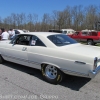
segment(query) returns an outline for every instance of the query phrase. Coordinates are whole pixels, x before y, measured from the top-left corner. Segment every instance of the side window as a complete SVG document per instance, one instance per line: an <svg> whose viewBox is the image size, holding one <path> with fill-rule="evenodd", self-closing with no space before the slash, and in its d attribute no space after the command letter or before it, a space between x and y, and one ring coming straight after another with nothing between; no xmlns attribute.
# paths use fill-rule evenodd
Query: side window
<svg viewBox="0 0 100 100"><path fill-rule="evenodd" d="M14 44L23 45L30 45L30 41L32 36L30 35L23 35L19 36L16 40L16 43Z"/></svg>
<svg viewBox="0 0 100 100"><path fill-rule="evenodd" d="M41 46L45 47L45 45L38 37L34 36L32 36L31 45L32 46Z"/></svg>
<svg viewBox="0 0 100 100"><path fill-rule="evenodd" d="M87 36L88 34L88 32L82 32L82 36Z"/></svg>
<svg viewBox="0 0 100 100"><path fill-rule="evenodd" d="M72 35L78 35L79 33L80 32L76 32Z"/></svg>
<svg viewBox="0 0 100 100"><path fill-rule="evenodd" d="M96 32L91 32L92 37L93 36L97 36L98 33Z"/></svg>
<svg viewBox="0 0 100 100"><path fill-rule="evenodd" d="M66 31L62 31L63 34L66 34L68 32Z"/></svg>

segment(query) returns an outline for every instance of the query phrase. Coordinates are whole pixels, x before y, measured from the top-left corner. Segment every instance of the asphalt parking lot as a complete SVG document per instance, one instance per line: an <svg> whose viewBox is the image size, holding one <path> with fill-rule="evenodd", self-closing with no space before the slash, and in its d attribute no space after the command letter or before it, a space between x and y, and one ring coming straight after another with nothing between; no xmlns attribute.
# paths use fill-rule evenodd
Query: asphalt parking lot
<svg viewBox="0 0 100 100"><path fill-rule="evenodd" d="M0 64L0 100L100 100L100 73L93 79L91 80L87 78L86 78L71 76L66 75L66 76L65 80L61 83L57 85L53 85L46 82L43 79L40 71L35 69L29 68L28 67L16 64L15 63L5 62L4 64Z"/></svg>

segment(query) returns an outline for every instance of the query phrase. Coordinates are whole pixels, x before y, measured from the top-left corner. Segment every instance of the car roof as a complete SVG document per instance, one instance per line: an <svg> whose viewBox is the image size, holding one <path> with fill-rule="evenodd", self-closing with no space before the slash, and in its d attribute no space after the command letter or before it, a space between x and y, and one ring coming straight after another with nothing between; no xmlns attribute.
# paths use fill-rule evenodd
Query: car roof
<svg viewBox="0 0 100 100"><path fill-rule="evenodd" d="M50 35L55 35L53 34L57 35L55 34L61 34L61 33L49 32L27 32L29 33L25 32L27 33L20 33L23 34L31 35L35 35L39 36L37 35L45 36L46 36L46 37Z"/></svg>

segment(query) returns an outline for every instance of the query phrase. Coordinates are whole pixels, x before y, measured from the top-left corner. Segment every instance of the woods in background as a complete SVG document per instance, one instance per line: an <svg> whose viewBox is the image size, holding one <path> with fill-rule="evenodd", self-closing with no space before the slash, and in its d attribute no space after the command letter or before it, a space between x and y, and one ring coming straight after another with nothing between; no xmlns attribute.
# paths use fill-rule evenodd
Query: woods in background
<svg viewBox="0 0 100 100"><path fill-rule="evenodd" d="M42 18L40 19L38 15L39 14L34 14L34 11L32 15L31 13L27 15L24 13L16 14L15 12L5 18L0 17L0 27L4 27L6 29L11 29L9 28L18 29L25 29L31 31L48 31L50 29L64 29L71 28L75 30L80 31L78 30L88 29L92 30L97 28L97 24L96 23L100 22L100 6L91 5L86 7L84 7L82 5L76 6L72 7L68 6L62 11L53 11L52 14L48 14L48 13L43 14ZM100 30L99 26L98 25L98 30Z"/></svg>

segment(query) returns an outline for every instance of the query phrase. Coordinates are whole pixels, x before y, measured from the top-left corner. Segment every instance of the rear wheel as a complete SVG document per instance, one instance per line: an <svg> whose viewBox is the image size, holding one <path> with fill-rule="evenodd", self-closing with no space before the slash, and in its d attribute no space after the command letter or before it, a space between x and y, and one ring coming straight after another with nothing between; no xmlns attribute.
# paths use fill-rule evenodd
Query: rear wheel
<svg viewBox="0 0 100 100"><path fill-rule="evenodd" d="M87 40L87 45L94 45L94 44L93 40Z"/></svg>
<svg viewBox="0 0 100 100"><path fill-rule="evenodd" d="M55 66L51 65L43 65L42 68L42 74L45 80L48 82L53 84L57 84L62 81L63 77L63 73Z"/></svg>

